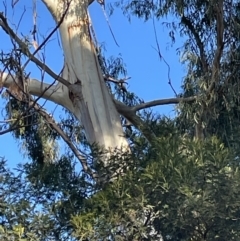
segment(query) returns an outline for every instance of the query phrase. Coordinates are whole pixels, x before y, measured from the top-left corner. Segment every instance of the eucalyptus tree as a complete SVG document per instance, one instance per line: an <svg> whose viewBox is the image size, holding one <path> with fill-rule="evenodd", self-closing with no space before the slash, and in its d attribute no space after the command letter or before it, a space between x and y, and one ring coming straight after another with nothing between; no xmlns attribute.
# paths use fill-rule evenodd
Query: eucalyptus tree
<svg viewBox="0 0 240 241"><path fill-rule="evenodd" d="M56 138L61 137L71 149L73 153L67 153L66 168L55 173L58 163L50 163L34 169L31 165L26 166L26 176L38 194L45 188L61 194L59 199L50 199L54 213L54 222L59 221L64 229L77 239L94 240L158 240L162 238L166 240L222 240L239 238L238 204L239 177L237 148L231 149L229 138L237 142L239 138L238 128L233 129L232 120L238 123L238 85L239 57L236 52L239 48L239 1L221 0L202 1L198 0L178 1L118 1L112 7L121 7L128 17L135 15L148 21L154 19L154 25L170 14L175 17L171 23L162 22L170 29L169 34L174 44L177 31L184 37L184 46L180 49L187 71L183 86L183 92L170 99L152 101L145 103L125 90L121 103L114 95L107 81L116 83L117 88L124 89L124 80L117 80L117 76L111 76L106 70L105 60L95 43L90 18L87 10L92 1L62 0L42 0L55 20L57 26L40 46L34 52L30 52L29 43L24 41L11 29L6 16L0 14L0 26L10 37L16 48L11 58L2 58L4 69L1 76L1 84L13 98L12 107L29 115L16 115L17 121L9 124L9 129L1 132L13 131L17 137L26 138L32 159L37 160L45 158L54 159L54 152L43 147L50 136ZM37 58L36 54L58 29L60 34L64 53L64 65L61 75L56 74L44 63ZM105 168L109 161L121 162L124 156L129 161L125 170L126 174L103 186L94 186L98 162L95 160L106 160ZM152 106L179 103L178 126L174 122L152 117L149 113L140 111ZM39 98L44 98L62 106L71 114L58 125L37 102ZM53 84L48 84L41 80L37 80L24 73L24 68L30 61L36 64L53 78ZM92 156L84 156L71 138L73 132L82 133L73 116L84 126L84 132L79 145L90 143L92 148ZM74 155L81 161L84 172L80 177L75 179L74 172L68 165ZM108 149L119 149L123 152L112 152L113 155L96 155L94 143ZM124 126L129 127L124 118L135 127L134 132L123 131ZM23 66L18 59L18 54L27 56L27 61ZM42 126L39 134L38 128L26 125L36 122ZM225 142L229 148L225 148L221 141ZM216 140L215 133L222 141ZM24 132L18 127L25 127ZM158 50L160 58L162 53Z"/></svg>
<svg viewBox="0 0 240 241"><path fill-rule="evenodd" d="M43 98L51 101L62 106L74 116L84 128L84 134L88 143L97 145L111 151L116 149L129 152L130 148L128 141L123 131L122 118L124 118L142 132L149 142L153 142L156 137L136 112L140 110L161 104L179 102L179 98L167 100L158 100L147 103L139 102L136 105L128 106L124 103L116 100L105 82L109 80L114 82L119 86L124 87L124 80L117 80L111 76L103 74L99 57L99 51L94 41L90 16L88 12L88 6L93 2L86 0L82 1L76 0L43 0L43 2L55 20L56 26L46 39L32 53L30 50L29 42L26 42L16 34L9 24L6 16L2 12L0 16L0 25L4 31L8 34L15 47L14 55L9 56L3 55L2 60L4 69L1 73L1 86L7 88L9 93L18 100L30 103L29 108L25 106L23 112L34 107L51 125L70 147L82 163L84 170L90 172L90 170L86 164L86 158L81 155L61 129L48 114L43 111L36 103L38 99ZM63 70L59 75L53 72L50 67L36 57L38 52L47 42L55 31L59 31L61 39L64 56ZM37 80L25 73L25 69L29 62L33 62L41 69L53 78L53 84L48 84L42 80ZM20 57L24 55L28 58L23 65ZM9 130L17 128L17 122L10 128ZM186 101L191 101L196 97L191 97ZM37 96L36 101L30 96ZM2 134L8 131L4 130Z"/></svg>

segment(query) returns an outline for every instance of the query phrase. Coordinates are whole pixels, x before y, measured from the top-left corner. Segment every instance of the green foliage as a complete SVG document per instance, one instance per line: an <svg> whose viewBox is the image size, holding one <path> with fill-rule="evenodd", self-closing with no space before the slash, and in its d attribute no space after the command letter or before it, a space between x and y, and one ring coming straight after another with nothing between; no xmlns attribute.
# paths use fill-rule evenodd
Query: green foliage
<svg viewBox="0 0 240 241"><path fill-rule="evenodd" d="M123 177L85 201L84 211L71 219L75 228L74 235L79 238L94 240L104 240L108 238L115 240L156 240L161 236L166 240L231 240L239 237L240 231L238 219L239 211L238 193L240 177L238 164L234 157L216 138L212 138L204 143L194 142L186 138L181 139L172 136L167 138L160 138L158 143L141 162L144 166L142 169L140 163Z"/></svg>
<svg viewBox="0 0 240 241"><path fill-rule="evenodd" d="M0 204L0 240L24 240L28 241L43 240L74 240L71 236L71 226L69 222L71 215L76 215L82 206L83 198L86 198L88 189L81 176L75 172L75 166L70 164L69 160L63 158L56 164L46 164L42 170L42 166L34 169L33 165L18 166L18 171L13 173L5 167L5 161L1 161L0 166L0 191L1 195Z"/></svg>
<svg viewBox="0 0 240 241"><path fill-rule="evenodd" d="M165 132L161 132L154 145L143 149L142 146L135 147L135 153L124 158L121 153L116 153L112 158L118 163L127 159L129 167L124 170L125 174L117 177L114 181L101 188L95 185L82 173L77 173L75 164L70 164L70 157L62 157L58 162L37 166L33 163L18 167L18 174L14 174L5 168L5 162L1 163L0 182L1 198L0 223L1 236L8 240L13 237L28 240L131 240L157 240L161 237L166 240L238 240L240 233L238 217L239 213L239 188L240 179L238 159L235 153L228 149L215 136L204 141L192 141L190 137L180 135L172 122L163 119L154 123L155 130L165 128Z"/></svg>
<svg viewBox="0 0 240 241"><path fill-rule="evenodd" d="M7 117L12 120L10 123L9 127L13 129L13 133L14 137L22 141L21 146L23 150L27 153L28 157L35 161L39 163L49 162L53 162L57 157L58 151L58 147L56 141L58 136L57 134L37 111L27 103L19 101L13 98L10 98L8 103L6 106Z"/></svg>
<svg viewBox="0 0 240 241"><path fill-rule="evenodd" d="M201 93L198 99L195 103L181 103L178 107L179 113L177 119L179 129L184 133L189 133L192 137L194 134L194 130L196 122L203 121L205 132L205 136L209 136L216 135L221 139L226 146L233 148L238 151L240 129L239 128L240 119L239 112L239 66L239 47L236 48L229 51L227 55L223 57L221 65L221 79L219 83L212 94L207 98L206 83L202 82L202 86L199 82L195 81L204 77L199 73L197 73L191 69L191 66L196 65L192 61L189 65L188 74L184 80L182 97L187 97ZM236 40L235 45L240 45L237 41L238 36L235 36Z"/></svg>
<svg viewBox="0 0 240 241"><path fill-rule="evenodd" d="M19 176L14 174L5 168L5 161L1 161L0 166L0 177L1 175L0 184L1 195L0 208L0 234L1 240L19 240L23 241L38 240L43 240L47 235L51 233L51 230L55 228L52 222L44 212L38 211L36 204L37 196L32 195L28 188L26 181Z"/></svg>

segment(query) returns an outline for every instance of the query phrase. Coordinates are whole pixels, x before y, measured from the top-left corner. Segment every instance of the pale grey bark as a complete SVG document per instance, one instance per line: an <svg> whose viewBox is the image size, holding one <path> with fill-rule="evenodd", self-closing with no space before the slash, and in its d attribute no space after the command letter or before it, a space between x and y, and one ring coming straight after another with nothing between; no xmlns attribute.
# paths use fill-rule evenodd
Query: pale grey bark
<svg viewBox="0 0 240 241"><path fill-rule="evenodd" d="M98 61L89 28L89 24L90 20L87 12L88 2L87 0L74 0L70 1L54 0L43 0L43 1L58 24L66 9L68 6L68 10L64 19L59 28L64 54L65 62L63 74L63 78L69 82L68 90L70 99L63 100L67 102L61 104L69 109L70 109L79 120L84 127L88 141L91 143L96 143L108 149L119 148L128 149L128 143L123 133L119 114L117 111L112 98L105 84ZM72 105L68 102L72 102Z"/></svg>

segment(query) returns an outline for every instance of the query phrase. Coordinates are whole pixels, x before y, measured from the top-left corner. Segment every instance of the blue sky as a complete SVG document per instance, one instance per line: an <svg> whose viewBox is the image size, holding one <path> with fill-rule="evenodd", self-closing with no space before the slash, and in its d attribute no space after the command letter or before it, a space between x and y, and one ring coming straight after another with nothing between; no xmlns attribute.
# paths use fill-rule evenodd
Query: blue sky
<svg viewBox="0 0 240 241"><path fill-rule="evenodd" d="M95 2L89 8L94 28L98 41L106 46L106 56L116 56L121 55L127 68L128 74L131 78L128 86L131 91L135 92L138 96L146 101L165 98L174 97L174 94L168 83L168 69L165 63L159 60L158 54L156 51L156 45L153 25L153 21L145 22L133 16L130 23L120 10L116 9L113 14L109 19L113 31L116 39L120 47L116 46L108 26L101 8L99 4ZM176 53L176 49L182 46L184 40L178 38L176 43L171 48L171 41L168 35L168 30L164 28L160 21L156 22L156 27L161 53L170 66L170 75L172 83L176 91L179 92L182 79L184 75L184 68L179 62L179 57ZM7 16L9 23L13 24L13 28L16 29L19 22L18 34L23 36L27 35L31 38L31 31L33 28L32 1L19 1L15 6L13 11L10 5L11 1L7 0ZM14 167L17 163L22 162L26 159L20 151L19 143L9 134L0 136L0 157L4 156L8 161L9 167ZM45 59L48 66L58 73L62 67L63 54L58 42L58 37L56 34L48 43L44 50L41 53L45 55ZM39 44L42 40L54 28L55 24L50 14L44 5L38 0L37 3L37 24L39 36ZM12 46L8 36L0 29L0 51L10 51ZM162 106L153 109L159 113L174 116L173 106ZM26 70L31 73L31 77L37 78L41 78L40 71L31 63ZM61 107L57 107L50 103L45 104L49 112L54 111L54 115L65 114L61 111ZM5 12L4 4L0 2L0 11ZM48 82L52 79L46 75L43 80ZM4 101L0 100L1 111L4 105ZM3 120L2 112L0 112L0 121ZM163 21L172 21L171 17L169 19Z"/></svg>

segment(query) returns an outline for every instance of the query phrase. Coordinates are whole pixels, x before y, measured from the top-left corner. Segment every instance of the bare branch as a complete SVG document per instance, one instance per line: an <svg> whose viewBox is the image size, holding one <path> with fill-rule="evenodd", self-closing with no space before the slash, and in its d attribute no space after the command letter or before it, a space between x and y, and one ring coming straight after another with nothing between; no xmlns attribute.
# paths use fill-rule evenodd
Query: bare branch
<svg viewBox="0 0 240 241"><path fill-rule="evenodd" d="M32 123L28 125L14 125L10 127L6 130L0 131L0 136L4 135L11 132L24 127L31 126L36 124L38 123Z"/></svg>
<svg viewBox="0 0 240 241"><path fill-rule="evenodd" d="M181 98L175 98L163 99L155 100L144 103L142 103L133 107L132 106L132 110L136 112L137 111L148 108L156 106L165 105L173 104L177 104L181 102L192 102L196 100L197 98L197 96L191 96L193 97Z"/></svg>
<svg viewBox="0 0 240 241"><path fill-rule="evenodd" d="M15 41L16 41L23 54L30 58L32 62L33 62L37 65L42 69L47 72L50 76L56 80L57 80L66 86L69 86L70 84L70 83L60 76L59 76L52 71L48 66L39 60L34 56L31 54L29 50L27 45L19 38L9 26L6 19L2 13L0 13L0 25L5 32Z"/></svg>
<svg viewBox="0 0 240 241"><path fill-rule="evenodd" d="M18 129L30 126L37 124L38 123L33 123L26 125L16 125L18 124L15 124L19 122L19 118L14 124L7 129L2 131L0 131L0 135L3 135L11 132Z"/></svg>
<svg viewBox="0 0 240 241"><path fill-rule="evenodd" d="M106 75L104 76L103 76L105 81L107 81L117 84L123 84L121 83L129 84L127 83L125 82L131 78L132 77L123 78L125 79L120 79L118 80L111 77L111 76Z"/></svg>
<svg viewBox="0 0 240 241"><path fill-rule="evenodd" d="M64 86L60 84L56 85L43 83L40 81L35 79L29 78L27 80L28 90L29 94L39 97L41 97L47 100L53 101L53 102L62 106L70 110L74 107L72 107L72 102L70 101L68 93L68 89ZM15 77L7 73L2 73L0 70L0 87L4 87L8 89L15 86L18 81Z"/></svg>
<svg viewBox="0 0 240 241"><path fill-rule="evenodd" d="M67 7L62 16L60 20L53 30L50 33L47 37L38 47L33 53L31 56L34 56L47 42L51 37L58 29L62 23L68 11L70 3L69 4L68 2ZM32 59L31 57L30 57L23 66L22 69L23 71L27 65Z"/></svg>
<svg viewBox="0 0 240 241"><path fill-rule="evenodd" d="M150 143L153 143L155 140L155 135L146 124L136 113L139 110L151 107L156 106L171 104L177 104L181 102L192 102L196 100L198 96L191 96L193 97L181 98L176 98L164 99L156 100L145 103L140 104L132 107L127 106L121 102L116 100L114 100L116 108L117 108L118 112L134 125L137 129L139 129Z"/></svg>
<svg viewBox="0 0 240 241"><path fill-rule="evenodd" d="M120 47L116 39L110 24L108 17L106 13L104 4L104 0L98 0L99 4L100 3L104 16L107 23L110 31L115 43L118 47Z"/></svg>
<svg viewBox="0 0 240 241"><path fill-rule="evenodd" d="M155 39L157 47L157 50L156 50L159 56L160 60L163 59L164 63L167 65L168 71L168 83L170 86L176 97L177 95L177 93L174 88L171 81L170 74L170 66L162 55L161 52L158 39L156 29L154 17L153 16L153 21L154 31Z"/></svg>

